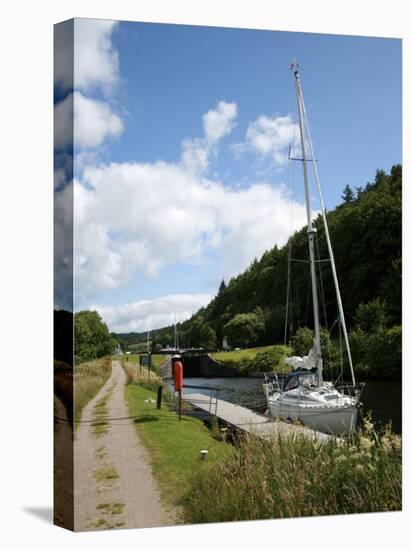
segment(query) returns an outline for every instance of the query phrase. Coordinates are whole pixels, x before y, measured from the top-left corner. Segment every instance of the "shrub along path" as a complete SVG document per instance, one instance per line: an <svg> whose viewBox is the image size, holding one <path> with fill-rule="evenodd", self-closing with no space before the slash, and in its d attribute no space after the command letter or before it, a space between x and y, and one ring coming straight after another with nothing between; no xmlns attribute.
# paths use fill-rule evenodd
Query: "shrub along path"
<svg viewBox="0 0 412 550"><path fill-rule="evenodd" d="M118 361L113 361L112 374L100 391L85 407L75 435L74 452L74 476L75 488L74 492L75 510L74 527L76 531L83 530L135 527L149 527L176 524L178 520L174 510L166 509L160 499L160 495L149 464L149 457L135 430L133 420L128 418L129 414L125 400L125 388L126 376Z"/></svg>

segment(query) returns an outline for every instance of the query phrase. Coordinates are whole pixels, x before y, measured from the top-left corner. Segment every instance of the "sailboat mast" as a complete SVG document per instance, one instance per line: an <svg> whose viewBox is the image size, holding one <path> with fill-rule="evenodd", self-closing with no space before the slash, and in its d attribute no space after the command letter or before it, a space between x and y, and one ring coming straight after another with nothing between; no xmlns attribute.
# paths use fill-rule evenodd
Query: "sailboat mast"
<svg viewBox="0 0 412 550"><path fill-rule="evenodd" d="M300 78L296 64L294 73L295 79L295 87L297 103L299 123L303 171L305 191L307 219L307 229L309 249L310 268L312 293L315 339L315 363L318 375L318 379L319 385L322 381L322 361L320 339L319 306L318 300L315 261L314 242L316 231L312 223L312 213L308 180L307 167L307 162L305 150L304 128L303 124L302 101Z"/></svg>
<svg viewBox="0 0 412 550"><path fill-rule="evenodd" d="M342 327L346 350L351 374L352 382L355 387L356 383L355 377L349 341L345 318L336 268L331 242L326 214L326 211L322 195L316 161L306 114L305 104L302 95L301 98L301 103L303 115L305 120L308 138L310 153L313 160L314 172L321 208L325 231L325 234L332 271L333 278L337 300L340 322Z"/></svg>

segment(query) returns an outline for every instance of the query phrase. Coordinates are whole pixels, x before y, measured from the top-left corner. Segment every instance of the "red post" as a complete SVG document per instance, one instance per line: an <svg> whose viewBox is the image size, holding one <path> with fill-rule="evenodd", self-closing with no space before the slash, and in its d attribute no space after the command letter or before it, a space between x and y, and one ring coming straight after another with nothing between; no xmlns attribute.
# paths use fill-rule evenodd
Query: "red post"
<svg viewBox="0 0 412 550"><path fill-rule="evenodd" d="M174 365L174 383L175 391L178 391L182 389L183 385L183 366L181 362L182 361L176 361Z"/></svg>
<svg viewBox="0 0 412 550"><path fill-rule="evenodd" d="M176 361L174 364L174 384L175 392L176 390L179 394L179 421L181 421L182 403L182 398L183 376L183 366L181 362L182 361Z"/></svg>

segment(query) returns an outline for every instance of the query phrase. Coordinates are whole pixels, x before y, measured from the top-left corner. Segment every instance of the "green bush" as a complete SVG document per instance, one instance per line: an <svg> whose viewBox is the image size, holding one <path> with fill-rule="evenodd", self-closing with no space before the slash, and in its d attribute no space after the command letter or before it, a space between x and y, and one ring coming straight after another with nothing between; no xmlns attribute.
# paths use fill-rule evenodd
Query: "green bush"
<svg viewBox="0 0 412 550"><path fill-rule="evenodd" d="M205 323L201 327L199 331L199 345L205 348L216 348L216 333L214 329Z"/></svg>
<svg viewBox="0 0 412 550"><path fill-rule="evenodd" d="M250 370L251 366L253 360L251 358L247 357L242 357L238 363L233 363L233 366L237 368L242 372L246 372Z"/></svg>
<svg viewBox="0 0 412 550"><path fill-rule="evenodd" d="M309 350L313 347L314 339L314 334L312 330L306 327L300 327L292 338L292 342L291 340L293 354L301 357L308 354Z"/></svg>
<svg viewBox="0 0 412 550"><path fill-rule="evenodd" d="M75 357L78 364L112 354L116 342L111 335L106 325L97 311L84 310L76 313L74 318L75 342Z"/></svg>
<svg viewBox="0 0 412 550"><path fill-rule="evenodd" d="M358 329L351 332L349 336L349 341L354 368L357 374L362 376L362 378L370 378L370 369L365 361L368 344L368 339L365 333L362 330Z"/></svg>
<svg viewBox="0 0 412 550"><path fill-rule="evenodd" d="M386 327L387 320L386 313L386 307L385 302L383 302L378 298L365 304L363 303L359 304L355 316L355 326L359 329L368 334L375 333Z"/></svg>
<svg viewBox="0 0 412 550"><path fill-rule="evenodd" d="M382 329L370 336L369 335L365 361L374 377L383 379L388 378L392 378L401 379L402 355L402 330L401 326L395 326L389 329Z"/></svg>
<svg viewBox="0 0 412 550"><path fill-rule="evenodd" d="M402 326L395 326L390 328L381 328L374 333L368 334L359 329L354 331L350 335L350 342L353 360L356 372L365 378L388 379L400 379L402 368Z"/></svg>
<svg viewBox="0 0 412 550"><path fill-rule="evenodd" d="M254 344L256 344L264 332L264 318L262 314L260 308L256 309L260 311L245 313L240 313L236 315L228 322L224 325L223 330L224 334L228 337L229 341L232 346L243 346L248 347Z"/></svg>
<svg viewBox="0 0 412 550"><path fill-rule="evenodd" d="M291 349L287 346L278 345L280 346L274 346L270 349L264 351L257 354L254 359L250 360L248 365L247 370L251 372L271 372L275 370L283 362L284 358L288 356L289 350Z"/></svg>

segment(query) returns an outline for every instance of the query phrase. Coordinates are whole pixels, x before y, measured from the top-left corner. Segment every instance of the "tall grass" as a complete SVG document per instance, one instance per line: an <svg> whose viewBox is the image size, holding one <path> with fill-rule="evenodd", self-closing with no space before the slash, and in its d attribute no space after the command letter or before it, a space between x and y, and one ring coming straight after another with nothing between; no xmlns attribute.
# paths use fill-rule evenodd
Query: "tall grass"
<svg viewBox="0 0 412 550"><path fill-rule="evenodd" d="M157 393L159 387L162 386L162 401L170 407L176 407L176 396L165 386L161 377L151 370L149 371L146 367L141 367L137 364L133 364L132 362L121 362L126 375L126 385L136 384L150 391ZM188 403L183 403L183 409L188 407Z"/></svg>
<svg viewBox="0 0 412 550"><path fill-rule="evenodd" d="M74 421L76 427L81 415L82 411L86 404L95 396L111 375L112 369L111 358L108 356L96 360L80 364L75 366L74 375Z"/></svg>
<svg viewBox="0 0 412 550"><path fill-rule="evenodd" d="M161 378L152 370L149 371L146 367L141 366L137 363L131 361L127 362L122 360L122 365L127 377L126 383L130 384L134 383L146 386L149 390L151 385L155 389L157 389L158 385L161 384Z"/></svg>
<svg viewBox="0 0 412 550"><path fill-rule="evenodd" d="M366 420L365 431L343 442L334 440L328 443L312 441L302 436L285 438L274 438L270 442L251 436L243 437L233 454L218 462L204 475L195 475L185 503L189 522L196 523L294 517L400 510L402 505L401 470L401 439L387 428L377 436L370 422Z"/></svg>
<svg viewBox="0 0 412 550"><path fill-rule="evenodd" d="M116 358L120 361L123 367L133 364L139 366L140 362L140 354L131 354L129 355L123 355ZM159 375L160 367L164 364L166 360L166 356L153 354L151 357L151 371ZM142 354L145 355L147 354Z"/></svg>

